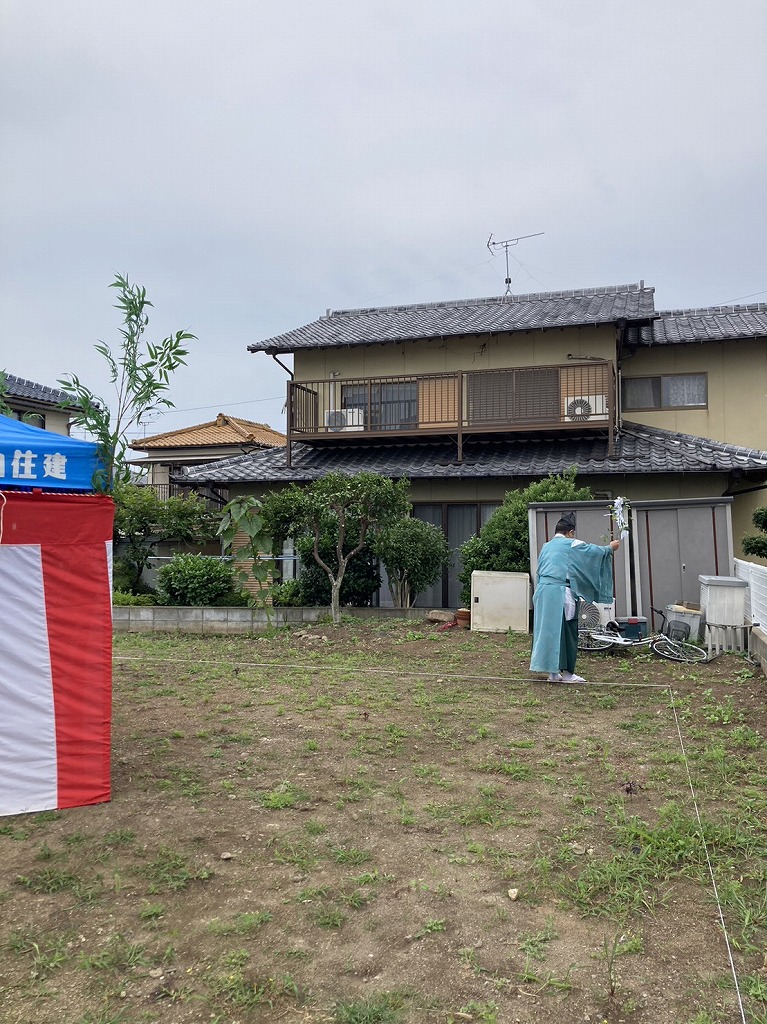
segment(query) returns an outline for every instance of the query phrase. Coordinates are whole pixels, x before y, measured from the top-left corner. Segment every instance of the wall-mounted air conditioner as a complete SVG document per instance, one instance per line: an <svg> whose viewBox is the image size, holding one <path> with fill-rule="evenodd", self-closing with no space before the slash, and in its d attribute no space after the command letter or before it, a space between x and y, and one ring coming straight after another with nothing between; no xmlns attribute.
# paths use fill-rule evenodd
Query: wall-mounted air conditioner
<svg viewBox="0 0 767 1024"><path fill-rule="evenodd" d="M608 414L608 399L605 394L587 395L563 398L563 415L568 422L583 422L593 419L605 419Z"/></svg>
<svg viewBox="0 0 767 1024"><path fill-rule="evenodd" d="M350 431L364 431L365 423L364 409L356 408L341 410L326 410L325 415L325 425L328 430L333 432Z"/></svg>

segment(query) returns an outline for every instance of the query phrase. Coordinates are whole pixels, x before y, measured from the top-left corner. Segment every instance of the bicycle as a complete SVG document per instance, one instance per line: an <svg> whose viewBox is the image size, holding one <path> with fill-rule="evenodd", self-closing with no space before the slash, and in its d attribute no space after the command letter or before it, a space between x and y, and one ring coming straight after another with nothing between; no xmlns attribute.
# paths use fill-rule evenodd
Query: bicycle
<svg viewBox="0 0 767 1024"><path fill-rule="evenodd" d="M696 663L708 661L707 652L686 639L689 634L689 626L679 622L674 632L685 634L685 639L679 639L672 633L671 625L663 611L653 608L654 612L662 618L661 630L637 639L627 638L622 635L622 628L617 622L612 621L603 626L587 625L578 630L578 649L587 652L601 651L616 647L636 649L649 647L655 654L670 660L686 663ZM588 612L581 612L578 617L581 622L588 621Z"/></svg>

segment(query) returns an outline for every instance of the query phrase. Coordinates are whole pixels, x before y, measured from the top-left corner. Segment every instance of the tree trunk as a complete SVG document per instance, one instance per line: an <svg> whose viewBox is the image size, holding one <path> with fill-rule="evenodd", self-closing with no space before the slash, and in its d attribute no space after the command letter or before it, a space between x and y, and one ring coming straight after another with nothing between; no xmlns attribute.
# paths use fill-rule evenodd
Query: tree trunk
<svg viewBox="0 0 767 1024"><path fill-rule="evenodd" d="M342 579L334 579L331 583L331 612L334 625L340 625L340 592Z"/></svg>

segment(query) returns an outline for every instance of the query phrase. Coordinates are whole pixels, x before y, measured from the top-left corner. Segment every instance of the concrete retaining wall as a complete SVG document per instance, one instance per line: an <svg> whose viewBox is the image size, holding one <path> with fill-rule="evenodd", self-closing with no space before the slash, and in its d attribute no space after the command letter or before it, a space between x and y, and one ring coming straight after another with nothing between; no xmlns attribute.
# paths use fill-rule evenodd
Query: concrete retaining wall
<svg viewBox="0 0 767 1024"><path fill-rule="evenodd" d="M755 626L751 632L751 657L760 663L763 673L767 676L767 628L762 626L758 627Z"/></svg>
<svg viewBox="0 0 767 1024"><path fill-rule="evenodd" d="M265 610L252 608L179 607L173 606L115 606L113 610L113 628L115 632L151 632L155 631L212 634L239 634L264 631L273 628L315 623L330 616L330 608L273 608L268 619ZM427 609L359 608L343 608L342 615L350 614L359 618L424 620Z"/></svg>

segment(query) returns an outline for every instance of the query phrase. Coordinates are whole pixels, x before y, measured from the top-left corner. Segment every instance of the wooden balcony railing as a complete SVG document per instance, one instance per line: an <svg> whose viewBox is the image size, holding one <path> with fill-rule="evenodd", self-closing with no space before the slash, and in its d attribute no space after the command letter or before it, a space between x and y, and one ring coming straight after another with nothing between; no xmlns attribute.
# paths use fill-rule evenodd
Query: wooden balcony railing
<svg viewBox="0 0 767 1024"><path fill-rule="evenodd" d="M346 378L290 382L288 390L288 441L350 440L371 437L385 438L428 435L456 435L461 449L463 434L545 431L578 431L600 429L610 433L615 420L615 374L612 362L596 360L562 365L495 369L368 378Z"/></svg>

